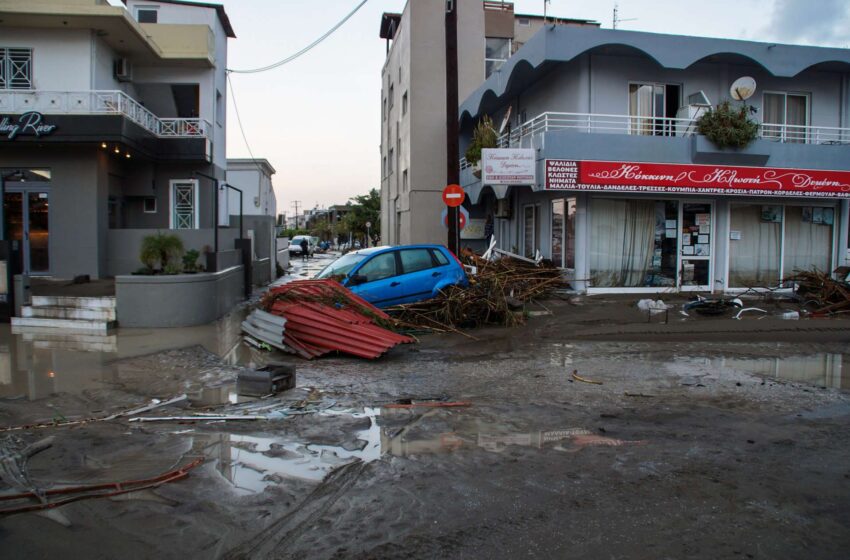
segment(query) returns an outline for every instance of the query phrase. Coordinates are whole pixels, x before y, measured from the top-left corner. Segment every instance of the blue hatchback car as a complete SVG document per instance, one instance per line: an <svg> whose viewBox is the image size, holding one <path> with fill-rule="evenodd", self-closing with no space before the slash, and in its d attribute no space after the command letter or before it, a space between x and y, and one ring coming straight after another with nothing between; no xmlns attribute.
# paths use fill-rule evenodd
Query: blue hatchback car
<svg viewBox="0 0 850 560"><path fill-rule="evenodd" d="M321 279L330 278L338 280L353 292L378 307L385 307L428 299L435 296L444 287L455 284L467 287L468 280L461 264L445 247L438 245L410 245L404 246L367 248L346 254L324 268L315 278Z"/></svg>

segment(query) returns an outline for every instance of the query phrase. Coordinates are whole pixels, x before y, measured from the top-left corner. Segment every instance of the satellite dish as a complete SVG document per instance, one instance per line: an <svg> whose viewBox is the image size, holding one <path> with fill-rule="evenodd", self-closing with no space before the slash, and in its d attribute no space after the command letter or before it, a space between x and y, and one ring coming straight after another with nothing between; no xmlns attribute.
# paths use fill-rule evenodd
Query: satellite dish
<svg viewBox="0 0 850 560"><path fill-rule="evenodd" d="M730 88L731 97L736 100L742 101L750 98L756 92L756 81L751 77L747 76L743 76L734 81Z"/></svg>

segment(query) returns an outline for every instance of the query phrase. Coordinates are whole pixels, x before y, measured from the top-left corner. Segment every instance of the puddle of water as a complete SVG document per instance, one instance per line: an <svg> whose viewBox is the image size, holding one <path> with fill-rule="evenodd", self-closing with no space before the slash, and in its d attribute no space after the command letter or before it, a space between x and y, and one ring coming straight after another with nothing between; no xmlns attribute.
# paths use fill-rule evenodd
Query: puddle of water
<svg viewBox="0 0 850 560"><path fill-rule="evenodd" d="M193 451L214 460L218 471L233 487L237 493L244 494L261 492L269 485L282 483L287 477L316 482L320 481L332 470L355 459L371 462L381 457L381 431L376 418L380 413L379 409L366 408L362 413L326 411L321 414L345 415L355 419L370 418L370 428L354 432L353 439L358 440L357 445L347 449L341 446L314 444L306 441L290 440L283 437L258 437L225 433L193 434Z"/></svg>
<svg viewBox="0 0 850 560"><path fill-rule="evenodd" d="M839 353L816 353L805 355L796 355L785 357L761 358L733 358L723 357L719 358L705 357L699 358L681 357L674 360L676 365L689 367L697 364L701 369L718 371L722 374L726 370L746 373L766 378L772 378L818 386L843 389L850 389L850 378L843 369L844 355Z"/></svg>

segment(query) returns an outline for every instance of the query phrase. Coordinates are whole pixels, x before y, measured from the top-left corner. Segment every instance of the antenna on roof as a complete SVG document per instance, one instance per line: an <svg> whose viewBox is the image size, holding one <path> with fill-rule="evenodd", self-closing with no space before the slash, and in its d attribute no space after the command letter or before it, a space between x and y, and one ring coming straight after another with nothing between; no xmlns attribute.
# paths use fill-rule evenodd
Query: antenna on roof
<svg viewBox="0 0 850 560"><path fill-rule="evenodd" d="M613 16L612 25L613 29L617 29L619 23L629 21L635 21L639 18L619 18L619 12L618 5L616 2L613 9Z"/></svg>
<svg viewBox="0 0 850 560"><path fill-rule="evenodd" d="M543 25L545 26L547 18L547 7L551 0L543 0L544 5L543 12Z"/></svg>

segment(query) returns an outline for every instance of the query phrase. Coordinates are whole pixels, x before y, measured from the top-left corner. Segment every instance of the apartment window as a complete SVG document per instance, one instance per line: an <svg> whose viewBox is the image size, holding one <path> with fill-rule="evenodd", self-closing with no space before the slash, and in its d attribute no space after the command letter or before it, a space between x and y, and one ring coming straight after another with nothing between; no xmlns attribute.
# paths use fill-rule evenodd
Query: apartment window
<svg viewBox="0 0 850 560"><path fill-rule="evenodd" d="M809 98L807 94L799 94L780 92L765 92L763 96L763 133L764 137L790 143L805 143L807 139L806 127L808 126Z"/></svg>
<svg viewBox="0 0 850 560"><path fill-rule="evenodd" d="M143 213L157 213L157 199L154 197L145 197L143 200Z"/></svg>
<svg viewBox="0 0 850 560"><path fill-rule="evenodd" d="M387 99L383 97L382 104L382 120L386 120L387 118Z"/></svg>
<svg viewBox="0 0 850 560"><path fill-rule="evenodd" d="M158 6L138 6L136 9L136 18L139 23L158 23Z"/></svg>
<svg viewBox="0 0 850 560"><path fill-rule="evenodd" d="M510 56L511 52L511 38L486 38L485 51L485 77L489 77L494 72L499 69Z"/></svg>
<svg viewBox="0 0 850 560"><path fill-rule="evenodd" d="M530 20L527 18L519 18L518 21L519 26L527 27L530 26Z"/></svg>
<svg viewBox="0 0 850 560"><path fill-rule="evenodd" d="M383 157L382 168L382 173L385 178L387 175L387 156Z"/></svg>
<svg viewBox="0 0 850 560"><path fill-rule="evenodd" d="M398 69L398 79L400 83L402 80L402 68L401 65Z"/></svg>
<svg viewBox="0 0 850 560"><path fill-rule="evenodd" d="M405 92L402 97L402 115L404 115L407 113L408 101L408 94L409 93Z"/></svg>
<svg viewBox="0 0 850 560"><path fill-rule="evenodd" d="M402 188L403 192L407 192L408 190L408 171L404 169L402 176Z"/></svg>
<svg viewBox="0 0 850 560"><path fill-rule="evenodd" d="M32 89L32 49L26 48L6 48L0 47L0 89Z"/></svg>
<svg viewBox="0 0 850 560"><path fill-rule="evenodd" d="M680 105L680 95L681 89L680 85L670 84L632 83L629 87L629 114L630 118L629 129L629 134L674 136L676 132L676 123L675 119Z"/></svg>
<svg viewBox="0 0 850 560"><path fill-rule="evenodd" d="M389 148L388 159L388 170L387 174L390 175L393 173L393 168L394 152L393 148Z"/></svg>
<svg viewBox="0 0 850 560"><path fill-rule="evenodd" d="M392 109L394 105L394 86L391 84L389 88L389 109Z"/></svg>

